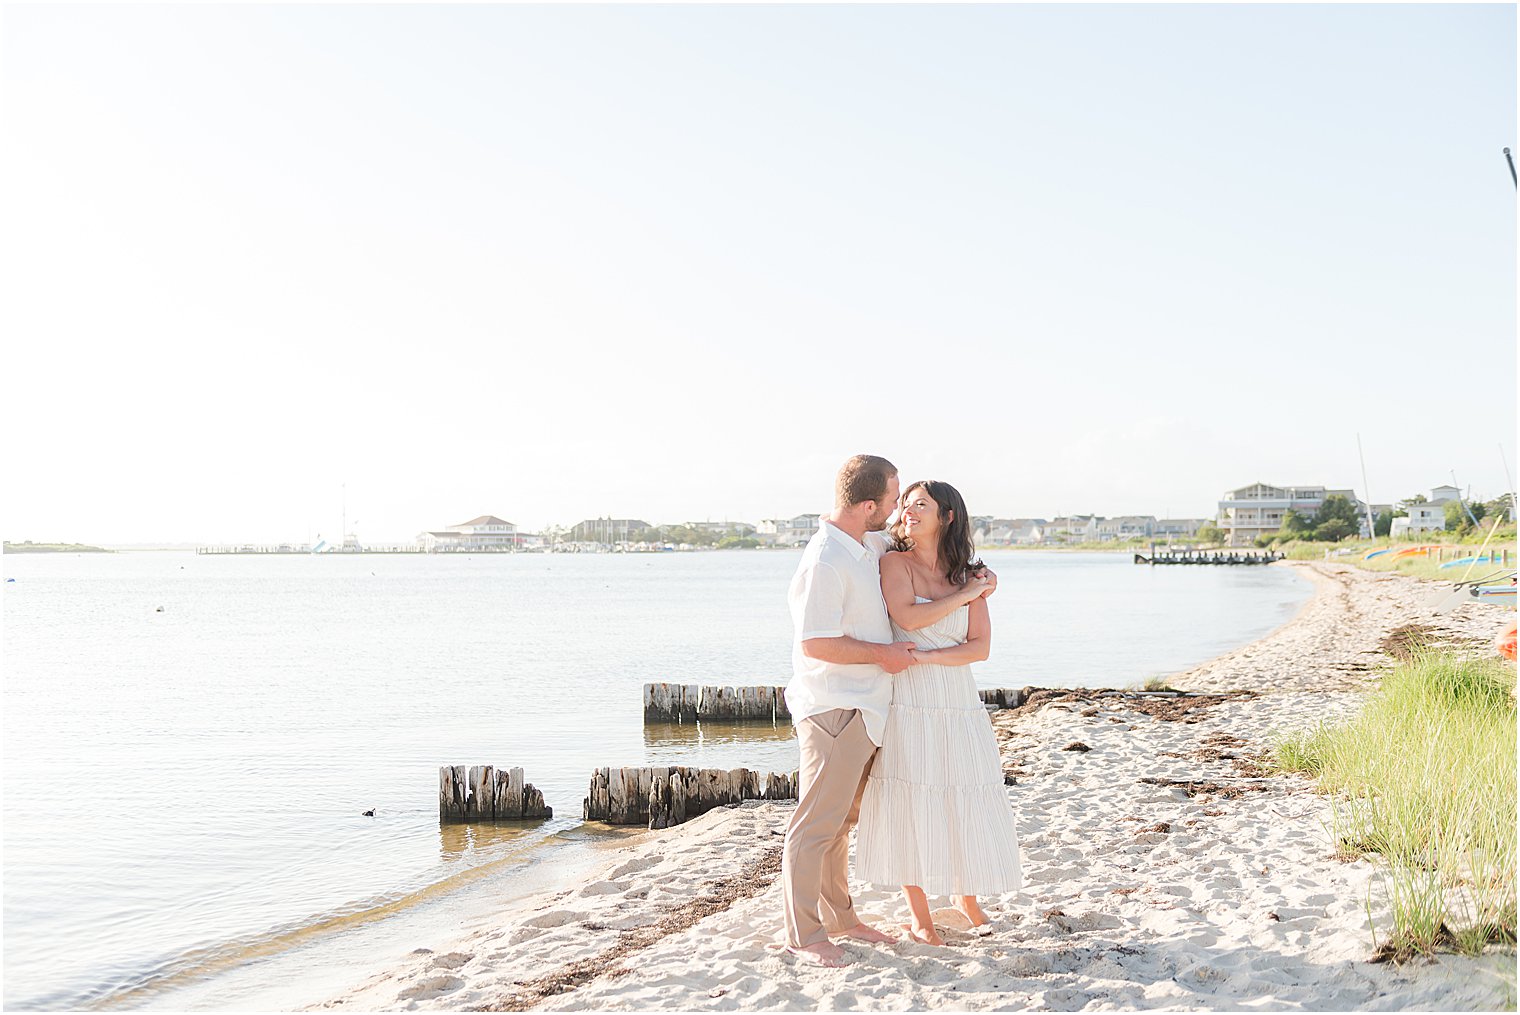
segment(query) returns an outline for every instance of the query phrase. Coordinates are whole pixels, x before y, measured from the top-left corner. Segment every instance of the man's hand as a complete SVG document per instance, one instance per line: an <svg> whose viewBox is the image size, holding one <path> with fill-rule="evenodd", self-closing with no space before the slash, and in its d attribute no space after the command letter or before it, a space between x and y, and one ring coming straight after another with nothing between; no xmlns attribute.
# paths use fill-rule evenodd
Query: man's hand
<svg viewBox="0 0 1520 1015"><path fill-rule="evenodd" d="M974 599L978 596L984 598L989 597L997 588L997 574L989 568L984 566L979 570L973 573L972 580L968 585L976 583L979 578L981 581L980 590L977 595L970 598Z"/></svg>
<svg viewBox="0 0 1520 1015"><path fill-rule="evenodd" d="M895 674L903 671L913 664L913 659L909 651L917 646L912 642L899 642L881 646L879 665L889 674Z"/></svg>

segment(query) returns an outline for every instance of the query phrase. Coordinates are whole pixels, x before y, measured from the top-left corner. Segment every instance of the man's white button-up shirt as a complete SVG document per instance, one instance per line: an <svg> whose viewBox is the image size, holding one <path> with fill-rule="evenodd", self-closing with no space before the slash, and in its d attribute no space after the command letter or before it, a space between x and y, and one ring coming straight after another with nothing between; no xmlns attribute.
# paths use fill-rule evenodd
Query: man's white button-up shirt
<svg viewBox="0 0 1520 1015"><path fill-rule="evenodd" d="M785 700L794 722L835 709L860 709L871 742L881 745L892 694L891 677L877 664L837 664L804 656L801 642L817 638L849 637L860 641L888 644L894 640L880 585L879 556L886 548L885 533L867 533L864 545L826 521L821 521L818 533L809 541L789 589L789 604L794 626L793 676L786 689Z"/></svg>

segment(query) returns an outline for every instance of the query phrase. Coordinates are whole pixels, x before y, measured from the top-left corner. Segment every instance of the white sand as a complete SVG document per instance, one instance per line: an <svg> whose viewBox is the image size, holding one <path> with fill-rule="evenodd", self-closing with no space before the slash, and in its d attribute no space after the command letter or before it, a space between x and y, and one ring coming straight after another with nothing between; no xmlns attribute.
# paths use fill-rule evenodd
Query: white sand
<svg viewBox="0 0 1520 1015"><path fill-rule="evenodd" d="M1438 635L1469 644L1493 637L1501 611L1474 604L1447 618L1429 618L1421 607L1431 585L1317 564L1307 568L1321 592L1295 621L1254 645L1175 678L1180 687L1292 687L1191 712L1192 723L1141 715L1127 699L1051 704L1031 713L996 715L1006 766L1021 773L1009 792L1018 811L1026 879L1025 892L986 901L997 931L986 939L946 929L947 946L845 944L855 964L836 971L805 965L780 950L779 880L764 872L748 877L753 896L728 884L710 916L664 937L646 929L747 867L774 870L790 805L759 802L709 813L676 829L645 834L614 850L600 876L506 911L494 927L453 942L424 941L390 971L318 1006L368 1010L492 1007L520 1003L551 1009L649 1010L1165 1009L1470 1010L1515 1008L1515 952L1495 949L1476 959L1448 956L1397 966L1367 962L1375 946L1369 925L1389 926L1372 863L1337 861L1328 833L1330 806L1303 778L1257 776L1244 756L1266 749L1276 733L1351 714L1387 631L1411 621L1436 625ZM894 927L908 912L893 888L859 885L856 905L867 921ZM1140 782L1142 778L1213 783L1216 788L1188 797L1182 789Z"/></svg>

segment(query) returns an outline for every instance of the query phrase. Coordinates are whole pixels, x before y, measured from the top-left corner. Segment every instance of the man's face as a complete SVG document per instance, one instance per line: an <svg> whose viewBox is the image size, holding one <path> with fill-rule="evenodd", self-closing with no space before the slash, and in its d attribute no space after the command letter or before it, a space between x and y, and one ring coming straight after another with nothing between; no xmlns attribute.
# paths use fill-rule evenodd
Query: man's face
<svg viewBox="0 0 1520 1015"><path fill-rule="evenodd" d="M889 478L883 499L877 503L876 508L868 521L867 531L880 531L886 528L887 523L896 508L900 493L900 484L898 476L894 475Z"/></svg>

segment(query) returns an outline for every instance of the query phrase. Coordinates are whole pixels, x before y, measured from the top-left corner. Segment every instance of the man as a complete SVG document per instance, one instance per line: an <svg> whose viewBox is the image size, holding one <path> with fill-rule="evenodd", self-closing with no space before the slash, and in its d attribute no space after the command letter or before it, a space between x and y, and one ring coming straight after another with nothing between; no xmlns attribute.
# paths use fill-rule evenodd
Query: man
<svg viewBox="0 0 1520 1015"><path fill-rule="evenodd" d="M799 800L783 845L783 891L788 951L816 964L835 967L847 964L844 950L829 940L830 934L874 942L895 940L857 919L848 888L848 837L857 820L869 769L882 740L892 696L891 676L911 666L910 642L894 642L880 585L879 556L883 546L881 533L895 507L900 487L896 467L880 456L856 455L838 473L834 508L808 545L790 587L789 600L794 626L793 675L785 694L801 751Z"/></svg>

